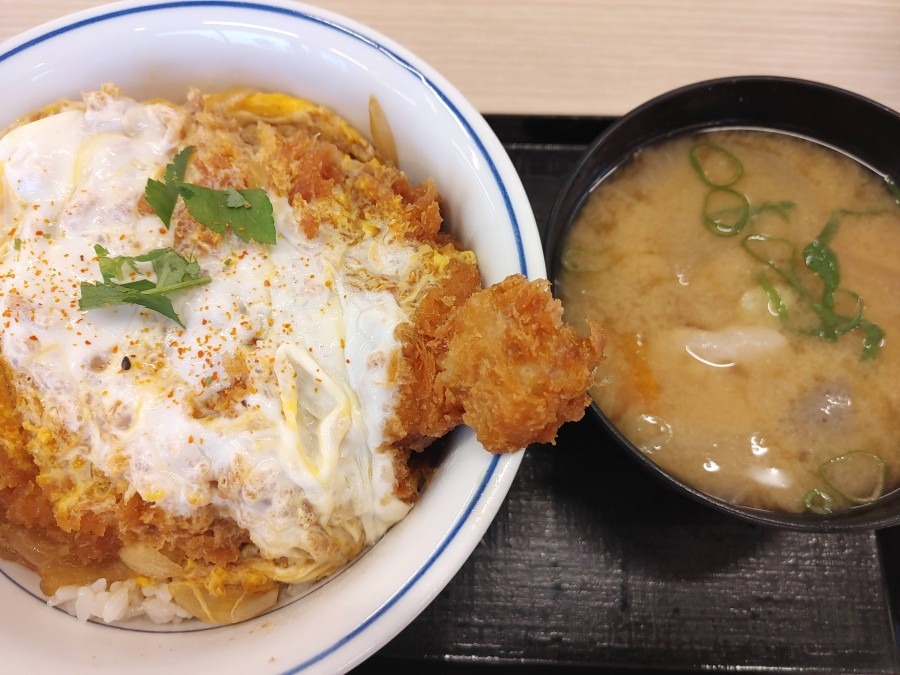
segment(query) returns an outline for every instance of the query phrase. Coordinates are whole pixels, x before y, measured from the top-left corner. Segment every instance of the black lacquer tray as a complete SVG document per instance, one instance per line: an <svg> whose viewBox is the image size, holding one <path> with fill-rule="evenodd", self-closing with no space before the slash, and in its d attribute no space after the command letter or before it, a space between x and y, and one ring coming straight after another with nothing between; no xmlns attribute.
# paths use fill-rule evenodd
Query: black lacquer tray
<svg viewBox="0 0 900 675"><path fill-rule="evenodd" d="M772 529L741 522L702 506L657 482L588 417L563 427L556 446L530 446L505 503L479 546L451 583L413 623L357 671L454 674L591 672L892 673L900 672L891 603L900 583L900 533L897 529L821 534ZM488 116L489 121L508 150L529 195L539 227L543 228L557 191L587 144L612 121L608 119Z"/></svg>

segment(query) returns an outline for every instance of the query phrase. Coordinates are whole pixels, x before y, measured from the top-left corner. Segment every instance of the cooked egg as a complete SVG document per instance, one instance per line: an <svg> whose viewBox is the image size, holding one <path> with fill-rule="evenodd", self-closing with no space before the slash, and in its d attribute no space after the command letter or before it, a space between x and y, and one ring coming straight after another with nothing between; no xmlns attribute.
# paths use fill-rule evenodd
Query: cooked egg
<svg viewBox="0 0 900 675"><path fill-rule="evenodd" d="M113 481L123 481L143 499L172 514L187 517L209 504L242 525L265 558L318 556L336 541L373 542L407 513L409 506L395 496L395 474L390 456L378 450L398 392L390 370L400 348L394 329L409 318L392 293L369 282L374 276L405 279L417 248L391 238L390 228L374 222L360 241L343 239L326 228L311 239L298 230L296 209L283 196L271 195L278 237L275 246L247 244L230 235L212 251L197 250L194 256L212 282L173 293L171 299L184 327L164 316L130 305L83 312L78 309L81 282L101 281L94 245L100 244L112 254L133 256L176 243L155 213L142 214L137 207L148 178L159 178L181 145L185 111L177 107L98 95L88 99L86 109L68 109L12 130L0 140L2 208L5 224L0 262L0 351L16 377L18 391L41 402L41 426L56 430L61 458L77 477L85 458Z"/></svg>

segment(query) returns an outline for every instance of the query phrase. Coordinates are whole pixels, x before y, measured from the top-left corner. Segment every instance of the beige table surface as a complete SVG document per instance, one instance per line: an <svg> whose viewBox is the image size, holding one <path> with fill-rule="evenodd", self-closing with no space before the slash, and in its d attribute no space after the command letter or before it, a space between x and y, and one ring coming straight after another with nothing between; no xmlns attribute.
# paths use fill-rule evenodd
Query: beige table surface
<svg viewBox="0 0 900 675"><path fill-rule="evenodd" d="M644 101L671 88L709 78L740 74L775 74L812 79L847 88L900 110L900 0L554 0L319 0L318 5L371 26L419 55L449 79L484 113L526 113L620 115ZM0 0L0 40L64 15L101 4L95 0Z"/></svg>

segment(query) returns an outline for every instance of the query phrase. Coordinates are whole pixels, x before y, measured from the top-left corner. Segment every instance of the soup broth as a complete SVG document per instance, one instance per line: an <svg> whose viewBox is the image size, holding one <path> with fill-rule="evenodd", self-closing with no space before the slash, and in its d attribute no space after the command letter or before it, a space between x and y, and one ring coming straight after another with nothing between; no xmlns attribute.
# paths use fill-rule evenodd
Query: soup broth
<svg viewBox="0 0 900 675"><path fill-rule="evenodd" d="M650 458L682 481L729 502L771 510L828 512L870 502L896 486L900 473L900 387L896 386L900 365L900 209L882 177L834 150L786 134L755 130L727 130L677 138L642 150L592 191L564 243L557 286L568 320L578 325L595 318L608 333L607 357L591 395L611 421Z"/></svg>

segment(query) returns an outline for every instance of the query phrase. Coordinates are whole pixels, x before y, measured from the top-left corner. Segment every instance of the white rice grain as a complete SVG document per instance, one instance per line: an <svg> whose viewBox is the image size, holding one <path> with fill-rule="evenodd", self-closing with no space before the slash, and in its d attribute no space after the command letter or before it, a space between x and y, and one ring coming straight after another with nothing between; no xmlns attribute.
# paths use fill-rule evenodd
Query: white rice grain
<svg viewBox="0 0 900 675"><path fill-rule="evenodd" d="M64 586L59 588L53 596L48 599L48 605L61 608L83 621L98 619L106 623L112 623L141 616L145 616L156 624L179 622L192 617L189 613L175 603L165 584L156 585L152 584L138 585L135 580L117 581L107 586L106 579L99 579L88 586Z"/></svg>
<svg viewBox="0 0 900 675"><path fill-rule="evenodd" d="M109 594L109 598L104 604L102 608L102 618L104 622L109 623L122 619L126 612L130 603L129 593L129 589L126 585L119 582L119 587L114 590ZM114 583L111 588L118 585Z"/></svg>

